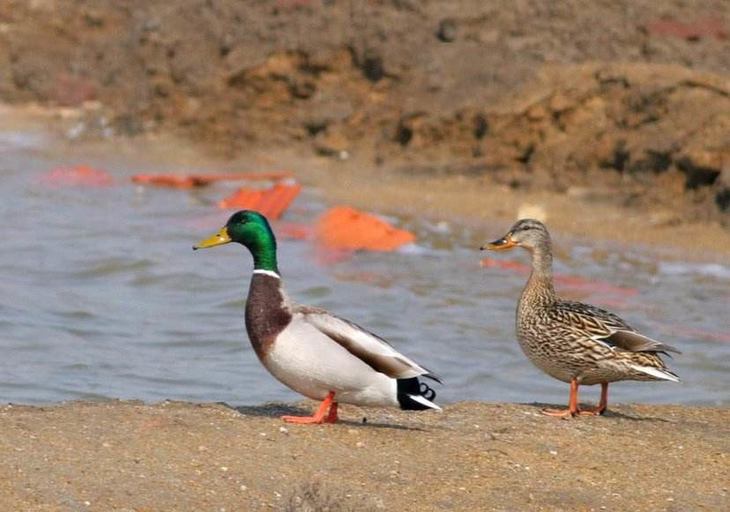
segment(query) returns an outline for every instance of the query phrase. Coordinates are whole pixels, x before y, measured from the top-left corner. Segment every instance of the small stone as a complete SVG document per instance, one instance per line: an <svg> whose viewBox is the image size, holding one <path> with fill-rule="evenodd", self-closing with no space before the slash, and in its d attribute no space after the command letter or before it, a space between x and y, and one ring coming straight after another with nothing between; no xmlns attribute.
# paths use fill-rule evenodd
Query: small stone
<svg viewBox="0 0 730 512"><path fill-rule="evenodd" d="M327 156L339 158L341 160L347 159L349 157L349 153L348 149L350 144L348 140L342 133L336 132L324 132L316 136L314 143L315 152L323 156Z"/></svg>
<svg viewBox="0 0 730 512"><path fill-rule="evenodd" d="M561 112L566 110L570 108L572 104L569 99L565 96L561 94L556 94L551 98L550 103L550 109L555 112Z"/></svg>
<svg viewBox="0 0 730 512"><path fill-rule="evenodd" d="M280 426L279 428L279 432L286 434L289 432L287 428L283 426Z"/></svg>
<svg viewBox="0 0 730 512"><path fill-rule="evenodd" d="M549 116L549 113L545 107L541 105L534 105L529 108L526 113L527 118L533 121L537 121L545 119Z"/></svg>
<svg viewBox="0 0 730 512"><path fill-rule="evenodd" d="M455 40L457 35L457 28L455 20L449 18L445 18L440 21L436 34L436 35L439 40L443 42L451 42Z"/></svg>

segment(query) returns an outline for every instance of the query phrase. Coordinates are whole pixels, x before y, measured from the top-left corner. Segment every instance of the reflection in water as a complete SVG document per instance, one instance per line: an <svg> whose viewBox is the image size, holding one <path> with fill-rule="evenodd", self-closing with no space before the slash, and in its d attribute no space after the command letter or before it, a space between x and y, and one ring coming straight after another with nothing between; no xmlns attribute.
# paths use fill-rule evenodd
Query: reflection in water
<svg viewBox="0 0 730 512"><path fill-rule="evenodd" d="M38 135L6 134L0 137L3 175L0 206L5 220L0 302L0 401L42 403L81 398L112 397L150 400L173 399L251 404L299 398L269 376L257 361L244 333L243 308L252 264L246 250L232 245L213 253L192 253L191 244L224 222L230 213L211 206L228 190L216 187L194 192L138 188L127 181L140 167L110 160L103 166L114 175L116 186L47 188L36 179L50 169L66 163L38 148L46 140ZM389 339L397 348L440 374L447 384L438 390L442 402L470 399L563 403L565 387L531 366L514 339L514 308L526 277L521 266L503 263L480 266L481 253L465 244L458 227L411 220L409 227L419 233L419 245L397 253L323 254L310 240L280 240L280 266L290 295L299 302L325 307ZM641 254L612 254L574 246L568 260L557 260L558 288L564 295L611 308L640 330L684 351L670 363L684 383L621 383L611 388L615 401L702 403L730 403L730 343L727 315L730 292L730 267L653 262ZM287 221L308 222L322 209L322 203L304 191ZM526 256L513 258L517 264L528 262Z"/></svg>

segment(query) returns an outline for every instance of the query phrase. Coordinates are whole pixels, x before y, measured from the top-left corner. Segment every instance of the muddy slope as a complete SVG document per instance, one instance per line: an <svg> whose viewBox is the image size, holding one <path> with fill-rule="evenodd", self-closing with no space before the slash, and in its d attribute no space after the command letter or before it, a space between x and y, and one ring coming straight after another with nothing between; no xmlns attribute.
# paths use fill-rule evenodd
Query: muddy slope
<svg viewBox="0 0 730 512"><path fill-rule="evenodd" d="M535 0L509 3L460 0L455 2L294 0L259 1L201 0L171 4L162 0L113 2L39 0L6 2L0 14L0 99L13 102L38 101L51 104L88 107L87 136L110 131L127 135L162 128L178 130L217 151L233 155L250 147L297 147L335 158L348 158L409 173L477 174L517 189L545 189L560 193L578 193L583 187L614 190L621 204L646 210L657 203L681 212L679 219L728 222L730 207L730 45L730 4L721 0L654 2L650 0L601 3L574 0L554 5Z"/></svg>

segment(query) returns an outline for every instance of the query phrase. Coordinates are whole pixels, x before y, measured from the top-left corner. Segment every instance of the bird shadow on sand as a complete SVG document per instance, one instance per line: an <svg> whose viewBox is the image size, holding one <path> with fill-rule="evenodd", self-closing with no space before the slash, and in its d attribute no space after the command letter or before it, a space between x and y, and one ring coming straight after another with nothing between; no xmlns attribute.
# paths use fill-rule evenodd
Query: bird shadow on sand
<svg viewBox="0 0 730 512"><path fill-rule="evenodd" d="M244 416L278 419L282 416L286 415L297 416L308 416L312 414L312 410L294 405L282 403L267 403L255 406L234 406L223 402L219 402L220 405L236 411L240 414ZM345 419L339 419L337 424L354 428L376 428L400 430L415 431L426 431L423 428L384 422L372 422L367 420L366 416L361 421L357 421Z"/></svg>
<svg viewBox="0 0 730 512"><path fill-rule="evenodd" d="M631 421L641 421L658 422L671 423L672 421L661 417L631 414L614 410L609 407L601 416L583 416L583 418L612 418L623 419ZM541 411L544 409L564 409L566 405L547 404L534 402L532 403L525 403L524 405L535 409L540 416L549 417L548 415L543 415ZM583 409L589 409L595 406L594 405L586 404L580 404Z"/></svg>

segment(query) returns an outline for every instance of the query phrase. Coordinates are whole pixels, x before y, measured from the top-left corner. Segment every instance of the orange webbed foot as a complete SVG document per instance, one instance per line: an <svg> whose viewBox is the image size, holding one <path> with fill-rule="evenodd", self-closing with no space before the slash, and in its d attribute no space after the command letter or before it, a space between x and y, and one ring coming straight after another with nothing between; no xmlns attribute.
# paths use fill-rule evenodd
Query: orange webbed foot
<svg viewBox="0 0 730 512"><path fill-rule="evenodd" d="M547 416L565 418L565 419L573 417L576 413L570 409L546 409L548 408L540 410L542 414Z"/></svg>
<svg viewBox="0 0 730 512"><path fill-rule="evenodd" d="M334 400L334 392L330 391L325 399L323 400L315 414L311 416L293 416L285 415L280 418L285 422L295 424L313 424L336 423L338 419L337 411L338 409L338 404Z"/></svg>
<svg viewBox="0 0 730 512"><path fill-rule="evenodd" d="M295 424L321 424L326 422L325 418L315 415L311 416L293 416L285 415L280 418L285 422Z"/></svg>
<svg viewBox="0 0 730 512"><path fill-rule="evenodd" d="M603 415L607 408L599 406L598 407L587 409L580 409L578 412L579 415L584 416L598 416Z"/></svg>

